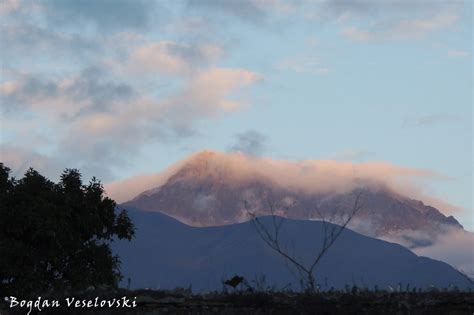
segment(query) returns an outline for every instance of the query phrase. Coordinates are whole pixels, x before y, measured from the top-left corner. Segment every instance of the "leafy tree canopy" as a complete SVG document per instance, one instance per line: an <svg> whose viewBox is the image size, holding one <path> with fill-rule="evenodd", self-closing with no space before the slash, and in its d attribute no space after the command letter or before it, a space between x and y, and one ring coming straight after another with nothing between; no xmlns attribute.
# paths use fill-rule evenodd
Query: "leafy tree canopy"
<svg viewBox="0 0 474 315"><path fill-rule="evenodd" d="M62 173L59 183L54 183L31 168L18 180L10 176L10 169L0 163L0 290L1 296L8 294L17 294L26 295L46 292L52 290L79 290L92 286L116 286L121 278L119 267L120 263L118 258L111 253L110 244L115 238L131 240L134 235L134 227L125 210L117 214L115 201L105 196L103 185L94 177L88 184L84 185L79 171L75 169L67 169Z"/></svg>

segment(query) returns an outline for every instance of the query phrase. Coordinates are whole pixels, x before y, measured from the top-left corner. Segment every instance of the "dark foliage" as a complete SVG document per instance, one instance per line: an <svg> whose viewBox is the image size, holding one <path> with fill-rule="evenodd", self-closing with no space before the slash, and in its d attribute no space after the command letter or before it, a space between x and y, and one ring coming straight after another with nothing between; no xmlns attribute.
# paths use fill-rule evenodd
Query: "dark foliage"
<svg viewBox="0 0 474 315"><path fill-rule="evenodd" d="M244 283L245 279L246 278L236 275L234 275L231 279L224 281L224 284L233 288L234 289L241 284Z"/></svg>
<svg viewBox="0 0 474 315"><path fill-rule="evenodd" d="M130 308L111 308L107 307L75 308L67 307L63 301L60 308L45 308L39 313L56 314L101 314L105 315L118 314L136 315L155 314L266 314L327 314L335 315L360 314L375 315L384 314L431 315L436 314L443 315L472 314L474 310L474 294L470 292L461 292L456 290L442 291L435 289L419 292L391 292L376 290L369 290L362 288L348 292L340 291L323 292L310 294L287 291L264 292L236 291L229 293L216 292L194 295L188 289L180 289L161 291L147 290L97 290L85 292L74 296L78 300L94 301L95 298L110 300L114 298L119 299L125 297L132 301L136 301L136 307ZM0 313L17 314L24 315L27 311L27 307L10 309L8 301L0 301ZM64 301L69 295L42 296L43 299Z"/></svg>
<svg viewBox="0 0 474 315"><path fill-rule="evenodd" d="M9 176L10 169L0 162L0 296L8 294L27 295L55 291L81 290L93 286L116 286L120 278L118 257L113 256L109 245L115 238L131 240L134 235L134 227L125 210L116 215L116 202L105 196L102 184L94 177L86 186L82 182L81 175L77 169L66 169L61 176L59 183L52 182L33 169L29 169L21 179L17 180Z"/></svg>

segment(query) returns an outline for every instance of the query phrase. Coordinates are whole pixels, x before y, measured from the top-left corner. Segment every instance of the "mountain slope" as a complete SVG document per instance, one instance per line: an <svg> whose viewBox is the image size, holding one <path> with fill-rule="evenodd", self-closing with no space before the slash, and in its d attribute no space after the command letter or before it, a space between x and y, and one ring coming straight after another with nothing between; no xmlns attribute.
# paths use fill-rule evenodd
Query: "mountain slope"
<svg viewBox="0 0 474 315"><path fill-rule="evenodd" d="M278 215L292 219L315 220L323 218L334 223L341 223L354 206L354 192L363 192L363 208L350 223L350 228L365 235L398 243L420 254L447 262L474 277L474 233L466 231L453 216L445 216L440 210L409 197L410 182L399 181L402 176L433 176L432 174L378 163L357 165L332 161L313 161L291 162L251 157L236 153L229 154L203 151L175 164L171 168L157 176L154 185L138 189L151 179L134 181L132 185L124 186L121 191L143 191L122 205L155 212L159 211L192 226L213 226L233 224L249 220L249 211L261 216L270 214L269 203L274 205L274 212ZM246 201L250 208L243 206Z"/></svg>
<svg viewBox="0 0 474 315"><path fill-rule="evenodd" d="M322 217L336 220L349 213L354 203L353 190L363 190L364 207L355 220L352 228L367 235L380 237L397 231L414 230L429 233L431 238L444 228L462 229L461 225L451 216L447 217L435 208L403 196L395 192L382 182L375 182L370 178L355 178L345 185L344 189L336 188L312 190L286 183L284 175L279 183L267 173L260 172L258 168L247 166L252 164L252 159L238 155L214 153L205 151L195 155L170 176L164 184L144 192L123 205L150 211L159 211L178 219L187 224L195 226L209 226L230 224L246 221L249 217L243 202L248 203L257 214L269 214L269 201L281 206L274 210L281 216L297 219L318 219ZM301 174L301 182L305 180Z"/></svg>
<svg viewBox="0 0 474 315"><path fill-rule="evenodd" d="M199 228L185 225L163 214L130 209L130 215L137 228L136 238L131 242L114 242L113 251L122 259L122 271L126 278L131 277L131 288L171 288L191 285L196 290L218 290L222 288L221 280L238 274L250 280L257 276L265 275L269 285L275 284L281 288L291 283L292 288L299 289L298 283L282 258L275 253L260 239L251 222L224 226ZM317 276L322 289L333 287L342 288L347 284L384 287L410 284L411 286L424 287L432 285L445 288L451 284L464 288L471 285L465 277L445 263L418 256L399 245L371 238L346 229L320 263ZM323 229L321 222L283 219L281 239L289 246L294 245L293 249L297 255L309 262L311 254L321 245ZM270 217L264 217L261 221L270 225Z"/></svg>

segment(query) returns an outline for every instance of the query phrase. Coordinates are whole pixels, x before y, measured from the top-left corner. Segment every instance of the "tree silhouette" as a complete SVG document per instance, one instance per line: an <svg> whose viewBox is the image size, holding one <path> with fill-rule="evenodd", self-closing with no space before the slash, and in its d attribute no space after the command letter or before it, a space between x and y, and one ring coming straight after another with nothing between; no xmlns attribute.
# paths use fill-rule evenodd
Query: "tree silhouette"
<svg viewBox="0 0 474 315"><path fill-rule="evenodd" d="M279 202L275 202L270 196L266 199L271 218L271 224L267 225L263 223L257 215L252 209L248 201L244 200L244 206L248 215L251 217L255 228L260 237L268 246L282 257L289 266L294 268L297 272L296 276L299 280L302 287L306 292L313 293L318 290L318 286L315 275L317 267L321 260L327 253L353 218L363 207L361 203L362 191L358 191L355 195L353 207L347 215L343 217L338 217L342 220L336 224L336 214L329 220L321 214L317 208L314 210L318 213L319 218L323 225L323 241L321 247L316 248L311 262L306 262L299 258L297 254L291 249L286 247L282 241L281 236L281 229L285 219L276 215L279 209L285 209L284 213L289 213L289 209L294 205L284 205Z"/></svg>
<svg viewBox="0 0 474 315"><path fill-rule="evenodd" d="M25 173L23 178L17 180L9 176L10 170L0 162L0 294L31 295L56 290L67 291L84 289L93 286L116 286L121 278L119 270L120 260L111 253L110 244L115 238L131 240L134 235L134 227L125 210L116 215L116 202L104 195L104 187L95 177L86 186L82 182L80 171L73 169L67 169L62 173L59 183L54 183L31 168Z"/></svg>

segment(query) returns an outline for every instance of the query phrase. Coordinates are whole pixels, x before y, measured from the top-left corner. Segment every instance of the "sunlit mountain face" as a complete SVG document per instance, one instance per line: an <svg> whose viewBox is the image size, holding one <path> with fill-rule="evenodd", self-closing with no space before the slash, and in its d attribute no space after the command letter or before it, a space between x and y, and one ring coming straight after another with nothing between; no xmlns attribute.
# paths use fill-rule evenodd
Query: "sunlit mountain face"
<svg viewBox="0 0 474 315"><path fill-rule="evenodd" d="M392 190L383 182L376 183L374 178L344 179L344 183L334 184L326 189L300 186L285 182L278 182L276 176L268 175L253 167L251 158L231 154L227 155L211 152L202 152L194 156L180 168L162 185L143 192L124 204L150 211L159 211L176 218L187 224L195 226L207 226L231 224L248 220L250 212L262 215L270 214L272 209L277 214L288 218L314 220L324 219L337 221L351 212L355 202L355 194L361 193L361 209L354 218L353 228L367 234L378 236L402 230L415 230L438 231L444 228L462 229L461 225L452 216L446 217L439 210L420 201L411 199ZM295 181L296 174L288 174L287 181ZM302 181L309 181L302 176ZM334 181L341 180L334 177Z"/></svg>
<svg viewBox="0 0 474 315"><path fill-rule="evenodd" d="M326 220L337 224L343 222L353 210L357 193L361 196L359 201L360 209L349 224L350 228L362 234L398 243L424 255L444 260L469 273L472 267L472 259L467 248L473 239L472 233L464 231L462 225L452 216L446 216L441 210L408 196L409 189L392 179L394 172L407 170L398 170L386 165L372 164L362 165L357 171L357 177L349 168L354 166L327 161L294 163L276 161L237 154L228 154L205 151L194 155L172 168L158 186L151 187L123 204L126 207L132 207L148 211L161 212L189 225L201 227L227 225L251 220L251 214L262 215L275 214L292 219L307 220ZM445 254L445 247L451 247L448 242L455 239L463 241L457 243L458 251ZM443 244L443 248L439 248L438 244Z"/></svg>

